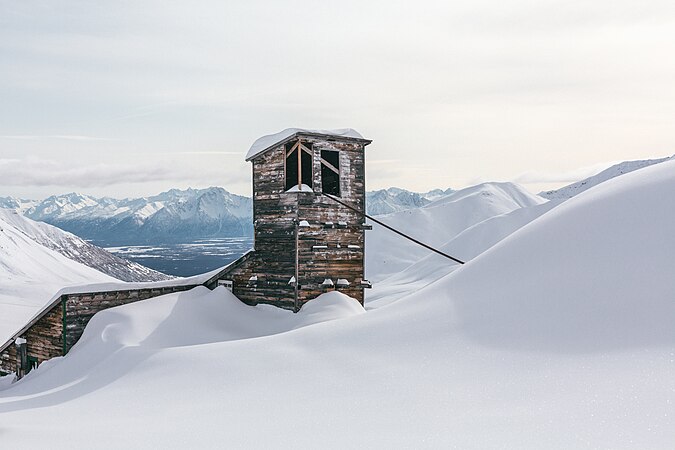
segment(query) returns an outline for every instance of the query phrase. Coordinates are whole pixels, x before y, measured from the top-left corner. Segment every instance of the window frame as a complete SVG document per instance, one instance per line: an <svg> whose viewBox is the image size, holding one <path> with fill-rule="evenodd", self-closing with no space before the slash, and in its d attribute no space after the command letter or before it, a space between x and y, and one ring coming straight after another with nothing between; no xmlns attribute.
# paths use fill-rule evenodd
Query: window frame
<svg viewBox="0 0 675 450"><path fill-rule="evenodd" d="M296 158L300 158L300 173L298 174L296 169L295 177L300 179L300 183L309 186L313 190L314 181L313 178L313 148L312 144L303 142L302 139L299 139L287 142L284 146L284 186L286 191L298 186L297 179L293 180L293 184L289 184L289 172L288 161L291 155L295 154ZM297 167L298 162L295 158L294 167Z"/></svg>
<svg viewBox="0 0 675 450"><path fill-rule="evenodd" d="M321 169L322 193L338 197L342 196L341 182L342 176L340 165L340 150L323 150L322 148L320 157ZM323 173L327 173L337 177L335 186L337 191L329 192L328 193L326 187L327 183L325 182L327 177ZM324 158L324 153L329 154L335 154L336 157L337 167L330 161Z"/></svg>

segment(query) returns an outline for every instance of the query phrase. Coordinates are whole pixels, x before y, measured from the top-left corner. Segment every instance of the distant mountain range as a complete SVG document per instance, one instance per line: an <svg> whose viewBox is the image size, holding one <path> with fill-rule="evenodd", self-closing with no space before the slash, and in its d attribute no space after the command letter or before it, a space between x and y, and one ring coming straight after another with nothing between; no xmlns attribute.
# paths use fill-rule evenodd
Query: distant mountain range
<svg viewBox="0 0 675 450"><path fill-rule="evenodd" d="M0 197L0 208L14 209L31 219L48 223L101 246L151 245L193 242L200 239L239 237L252 237L252 198L233 194L220 187L211 187L204 189L170 190L151 197L116 199L108 197L101 198L75 193L52 196L40 201L19 199L10 197ZM383 215L425 207L456 192L451 189L437 189L427 192L419 193L395 187L367 192L366 196L367 212L372 215ZM541 197L554 200L565 200L602 182L622 174L665 161L672 158L663 158L651 160L623 162L589 178L559 189L539 193Z"/></svg>
<svg viewBox="0 0 675 450"><path fill-rule="evenodd" d="M605 170L595 175L575 183L570 184L559 189L541 192L537 195L552 200L566 200L603 182L621 175L675 158L675 156L657 159L628 161L622 162L612 166Z"/></svg>
<svg viewBox="0 0 675 450"><path fill-rule="evenodd" d="M154 196L119 200L107 197L99 198L76 193L48 197L41 201L23 200L9 197L0 199L0 207L16 209L31 219L48 223L102 246L131 245L177 242L187 242L202 238L245 236L252 235L252 203L250 198L229 193L224 188L212 187L205 189L170 190Z"/></svg>
<svg viewBox="0 0 675 450"><path fill-rule="evenodd" d="M417 193L395 187L391 188L367 192L366 195L366 203L367 213L371 215L382 215L415 208L422 207L440 198L449 195L455 191L449 188L445 190L437 189L424 193Z"/></svg>
<svg viewBox="0 0 675 450"><path fill-rule="evenodd" d="M251 198L230 193L219 186L204 189L170 190L151 197L131 198L120 200L108 197L101 198L75 193L52 196L40 201L20 199L9 197L0 197L0 208L14 209L31 219L48 223L102 246L134 245L166 243L191 242L198 239L253 236ZM421 207L453 192L451 189L417 193L398 188L390 188L367 193L368 212L373 215L384 214Z"/></svg>

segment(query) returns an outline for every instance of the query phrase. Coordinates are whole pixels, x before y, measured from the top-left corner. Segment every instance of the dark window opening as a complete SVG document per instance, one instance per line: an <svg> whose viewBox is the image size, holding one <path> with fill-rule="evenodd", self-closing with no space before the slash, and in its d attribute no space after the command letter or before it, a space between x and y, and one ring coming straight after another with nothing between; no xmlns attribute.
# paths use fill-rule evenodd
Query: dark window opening
<svg viewBox="0 0 675 450"><path fill-rule="evenodd" d="M25 373L27 374L32 370L38 367L38 361L37 357L32 356L28 355L27 358L26 362Z"/></svg>
<svg viewBox="0 0 675 450"><path fill-rule="evenodd" d="M323 150L321 152L321 166L322 188L322 192L331 195L340 196L340 179L339 156L339 152L335 151Z"/></svg>
<svg viewBox="0 0 675 450"><path fill-rule="evenodd" d="M300 180L302 184L306 185L312 188L312 155L310 154L312 150L311 144L302 143L301 145L297 145L299 141L293 141L286 144L286 176L285 189L288 190L298 185L298 154L301 154ZM302 145L306 149L300 149Z"/></svg>

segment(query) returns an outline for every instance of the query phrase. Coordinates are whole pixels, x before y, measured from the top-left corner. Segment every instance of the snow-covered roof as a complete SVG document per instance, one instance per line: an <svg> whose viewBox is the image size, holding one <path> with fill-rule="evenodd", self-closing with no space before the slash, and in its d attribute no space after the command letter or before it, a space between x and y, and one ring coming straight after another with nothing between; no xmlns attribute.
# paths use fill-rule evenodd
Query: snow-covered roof
<svg viewBox="0 0 675 450"><path fill-rule="evenodd" d="M296 128L288 128L283 131L258 138L252 145L246 155L246 162L250 160L279 144L290 139L297 134L320 135L327 136L340 137L360 140L370 142L366 139L356 130L349 128L327 130L323 130Z"/></svg>
<svg viewBox="0 0 675 450"><path fill-rule="evenodd" d="M179 286L192 286L205 285L212 281L222 273L251 255L254 250L250 249L239 258L224 266L206 273L182 278L175 278L168 280L149 282L127 282L119 281L68 286L61 289L29 320L27 324L14 334L4 344L0 345L0 352L9 346L18 337L31 327L40 319L50 311L60 302L61 296L65 295L85 293L94 293L116 291L125 291L143 289L158 289Z"/></svg>

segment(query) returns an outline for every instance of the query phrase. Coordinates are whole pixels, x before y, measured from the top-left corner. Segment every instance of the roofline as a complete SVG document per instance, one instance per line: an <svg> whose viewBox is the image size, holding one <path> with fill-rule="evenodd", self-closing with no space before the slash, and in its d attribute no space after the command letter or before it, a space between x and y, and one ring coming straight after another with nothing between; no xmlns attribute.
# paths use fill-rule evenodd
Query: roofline
<svg viewBox="0 0 675 450"><path fill-rule="evenodd" d="M252 157L245 159L246 162L254 160L271 149L284 144L294 139L299 136L304 136L322 138L329 140L341 140L362 143L364 147L372 143L372 140L363 138L358 138L346 136L342 136L331 134L318 133L307 131L297 131L286 138L275 143L260 151Z"/></svg>
<svg viewBox="0 0 675 450"><path fill-rule="evenodd" d="M42 307L38 313L30 319L28 323L15 333L0 347L0 353L5 350L19 337L27 331L40 320L50 312L63 301L64 297L71 295L89 294L94 295L115 292L123 292L146 289L156 289L173 288L177 286L188 287L193 288L199 286L207 286L212 283L228 271L248 258L254 251L254 249L250 249L236 260L223 267L220 271L202 283L188 283L183 285L179 284L175 285L154 287L150 286L144 287L138 287L126 289L120 289L96 291L71 292L59 295L48 304Z"/></svg>

